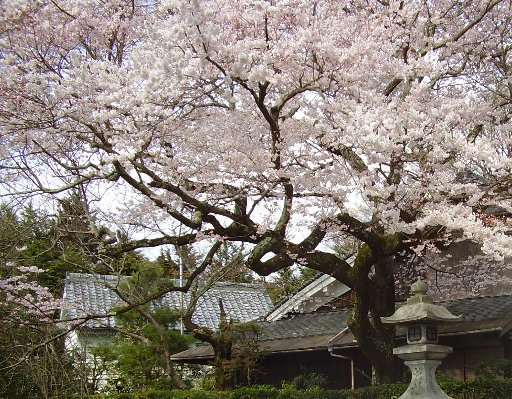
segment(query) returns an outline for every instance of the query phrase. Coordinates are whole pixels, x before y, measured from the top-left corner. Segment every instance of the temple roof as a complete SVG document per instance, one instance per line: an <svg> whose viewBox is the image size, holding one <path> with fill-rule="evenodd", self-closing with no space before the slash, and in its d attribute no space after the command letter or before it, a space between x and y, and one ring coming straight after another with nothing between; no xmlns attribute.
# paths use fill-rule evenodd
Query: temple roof
<svg viewBox="0 0 512 399"><path fill-rule="evenodd" d="M77 273L68 273L65 280L63 299L63 305L61 319L66 320L74 319L86 316L97 316L86 323L86 327L95 328L113 327L118 323L112 315L112 309L125 304L112 289L128 277ZM241 322L246 322L262 318L272 309L272 303L266 290L262 285L241 283L219 282L211 286L200 298L192 319L196 324L214 329L218 328L220 311L218 298L222 299L223 306L229 319ZM181 305L180 293L174 291L166 294L160 299L151 303L153 307L167 307L178 310ZM186 292L183 296L184 308L188 305L191 296Z"/></svg>

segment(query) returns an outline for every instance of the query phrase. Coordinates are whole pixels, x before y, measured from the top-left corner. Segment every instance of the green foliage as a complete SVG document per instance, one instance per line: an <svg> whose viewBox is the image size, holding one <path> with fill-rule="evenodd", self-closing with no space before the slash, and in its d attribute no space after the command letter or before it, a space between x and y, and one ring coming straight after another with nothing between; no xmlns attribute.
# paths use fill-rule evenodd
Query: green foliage
<svg viewBox="0 0 512 399"><path fill-rule="evenodd" d="M100 346L94 349L94 354L102 359L112 373L123 382L124 389L131 390L138 390L148 388L170 389L176 388L176 384L169 374L167 361L165 353L175 353L187 349L193 338L188 335L181 335L176 329L179 319L179 314L174 310L164 307L156 307L145 304L127 312L121 313L116 317L122 326L122 331L116 335L114 343ZM150 267L144 261L138 265L138 272L119 285L120 290L129 302L136 303L144 300L158 290L162 289L167 284L171 284L160 267Z"/></svg>
<svg viewBox="0 0 512 399"><path fill-rule="evenodd" d="M297 389L287 383L283 388L279 389L271 386L263 385L239 388L231 391L179 390L166 391L152 390L131 393L104 395L95 395L89 399L397 399L407 388L406 384L377 385L353 390L325 390L314 387L307 389ZM482 378L466 382L449 378L441 378L440 386L450 396L455 399L510 399L512 395L512 379L492 379Z"/></svg>
<svg viewBox="0 0 512 399"><path fill-rule="evenodd" d="M62 230L61 225L62 209L58 216L50 215L43 211L35 209L29 205L19 212L4 205L0 207L0 255L5 263L11 263L18 266L35 266L44 271L38 278L38 282L49 289L55 296L60 296L64 278L66 272L73 271L90 270L96 268L95 261L89 252L79 246L78 238L74 236L69 236L69 230Z"/></svg>
<svg viewBox="0 0 512 399"><path fill-rule="evenodd" d="M224 331L223 334L230 334L233 345L230 359L224 359L217 361L216 366L217 378L220 370L224 375L220 379L232 379L234 385L241 386L251 386L259 374L258 367L258 362L261 356L258 343L258 336L261 332L258 326L253 322L246 323L234 323L229 325L229 331Z"/></svg>
<svg viewBox="0 0 512 399"><path fill-rule="evenodd" d="M62 332L51 323L47 323L21 307L17 310L11 301L4 301L4 292L0 292L0 394L12 399L21 398L25 399L46 398L59 398L63 395L70 397L81 388L69 360L64 356L62 340L51 340ZM43 213L35 210L29 206L19 212L6 206L0 206L0 278L9 278L20 274L18 266L36 266L44 270L52 270L60 256L55 247L52 233L53 221ZM27 281L36 281L49 288L55 294L60 292L60 285L56 289L49 273L43 273L29 277Z"/></svg>
<svg viewBox="0 0 512 399"><path fill-rule="evenodd" d="M327 388L328 384L328 379L324 375L317 373L307 373L296 376L291 382L290 385L296 389L309 389L316 388L323 389Z"/></svg>
<svg viewBox="0 0 512 399"><path fill-rule="evenodd" d="M249 387L243 387L235 389L230 392L229 399L275 399L279 391L280 390L272 386L266 385L257 385Z"/></svg>
<svg viewBox="0 0 512 399"><path fill-rule="evenodd" d="M35 344L44 341L57 333L56 329L50 326L45 328L32 328L24 326L18 326L10 324L8 329L0 326L0 360L7 361L24 357L22 362L15 366L0 370L0 396L11 399L59 399L65 397L70 398L81 389L77 375L71 364L63 355L63 341L54 341L40 347L36 350L30 352L26 350ZM1 366L9 364L3 362Z"/></svg>
<svg viewBox="0 0 512 399"><path fill-rule="evenodd" d="M230 399L229 394L221 391L186 390L167 390L149 389L144 391L128 393L105 394L93 395L88 399Z"/></svg>
<svg viewBox="0 0 512 399"><path fill-rule="evenodd" d="M478 378L484 378L491 379L497 377L508 378L512 377L512 359L483 359L478 365L475 371Z"/></svg>
<svg viewBox="0 0 512 399"><path fill-rule="evenodd" d="M407 386L406 384L384 384L382 385L376 385L368 387L362 388L357 389L353 391L353 395L348 396L349 399L396 399L406 390Z"/></svg>
<svg viewBox="0 0 512 399"><path fill-rule="evenodd" d="M255 281L256 274L245 266L245 257L247 252L242 244L238 245L229 241L225 241L217 251L211 263L202 275L203 280L213 276L221 276L221 281L227 281L245 283L251 283ZM183 276L186 280L196 268L201 261L201 255L191 246L186 245L182 246L175 246L172 252L170 249L162 250L159 256L154 263L164 271L166 276L174 278L179 278L179 270L181 265L183 269Z"/></svg>
<svg viewBox="0 0 512 399"><path fill-rule="evenodd" d="M238 388L230 391L180 390L165 391L155 390L150 390L138 392L103 395L94 395L89 399L357 399L364 399L361 397L352 396L355 391L341 390L324 390L316 388L304 390L297 390L289 386L283 389L279 389L272 386L260 385L259 386L245 387Z"/></svg>
<svg viewBox="0 0 512 399"><path fill-rule="evenodd" d="M246 252L243 246L243 244L239 245L229 241L225 241L217 252L212 263L209 268L207 275L217 274L222 276L222 281L227 281L243 283L251 283L255 281L255 274L245 266L245 260Z"/></svg>
<svg viewBox="0 0 512 399"><path fill-rule="evenodd" d="M165 362L160 334L155 326L134 310L121 315L127 334L117 334L113 344L102 345L94 349L94 354L98 356L109 365L110 370L122 380L125 389L141 389L150 387L154 388L169 389L177 387L165 372ZM187 349L193 339L188 335L182 335L177 331L171 328L165 328L165 333L171 353L175 353ZM157 309L150 313L162 326L173 327L177 320L177 316L168 309Z"/></svg>
<svg viewBox="0 0 512 399"><path fill-rule="evenodd" d="M106 237L106 230L96 226L84 200L75 193L60 201L61 207L56 214L49 214L30 205L21 210L0 204L0 278L8 278L18 273L17 266L35 266L44 271L34 276L38 283L50 290L54 297L60 297L66 272L92 271L102 273L108 270L118 270L122 273L150 269L149 261L136 252L129 252L114 259L98 258L97 250L100 240ZM64 353L61 341L41 346L38 350L30 351L54 335L59 335L61 331L53 330L39 320L33 320L30 315L16 314L24 317L25 326L15 320L5 318L9 309L4 305L0 309L0 355L2 370L0 374L0 395L6 393L7 397L30 399L35 398L72 397L72 393L90 389L87 383L91 380L87 367L73 367ZM103 354L106 358L115 356L111 363L129 365L140 374L150 374L145 367L158 356L154 346L131 342L122 351L121 362L117 362L115 355L104 350ZM131 331L149 342L157 342L155 329L133 312L124 318L139 318L138 323L132 323ZM172 332L168 332L168 339L174 352L186 349L189 341ZM170 315L168 311L158 309L154 311L154 318L166 326L176 323L176 315ZM170 388L175 387L163 378L155 378L161 387ZM146 277L146 286L150 285L152 276Z"/></svg>
<svg viewBox="0 0 512 399"><path fill-rule="evenodd" d="M448 392L454 399L508 399L512 398L512 378L502 379L480 377L473 380L464 382L459 380L451 379L440 381L441 388Z"/></svg>
<svg viewBox="0 0 512 399"><path fill-rule="evenodd" d="M143 258L139 258L137 265L135 266L136 272L130 277L124 281L119 285L119 289L126 297L130 301L139 302L143 302L156 293L175 286L174 279L167 276L163 268Z"/></svg>

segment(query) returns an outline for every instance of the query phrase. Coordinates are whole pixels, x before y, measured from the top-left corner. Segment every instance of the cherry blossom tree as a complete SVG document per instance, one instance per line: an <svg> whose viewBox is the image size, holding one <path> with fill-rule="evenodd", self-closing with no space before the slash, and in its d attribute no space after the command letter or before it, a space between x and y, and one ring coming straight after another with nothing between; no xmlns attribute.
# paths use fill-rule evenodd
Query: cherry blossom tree
<svg viewBox="0 0 512 399"><path fill-rule="evenodd" d="M54 317L60 306L60 302L54 298L50 291L36 282L35 276L43 271L35 267L16 266L11 264L1 264L0 269L0 340L1 344L0 379L0 392L4 395L20 393L20 398L32 389L42 392L46 390L52 390L52 384L48 382L54 377L53 386L58 387L68 377L66 365L62 358L55 355L58 347L58 341L59 331L56 331Z"/></svg>
<svg viewBox="0 0 512 399"><path fill-rule="evenodd" d="M378 381L388 382L394 330L381 324L379 317L393 313L397 275L409 254L457 241L477 242L485 255L498 260L511 255L512 239L507 233L511 191L512 15L510 0L445 1L219 0L109 0L101 2L78 0L5 0L0 10L0 144L2 192L12 198L51 198L86 182L91 195L103 200L96 216L138 232L138 238L103 247L105 252L120 253L139 248L189 244L206 245L222 240L243 243L250 251L246 266L264 276L299 263L331 275L354 289L356 301L350 327L374 367ZM328 250L329 242L355 239L358 249L352 264ZM499 209L504 216L488 217L489 209Z"/></svg>

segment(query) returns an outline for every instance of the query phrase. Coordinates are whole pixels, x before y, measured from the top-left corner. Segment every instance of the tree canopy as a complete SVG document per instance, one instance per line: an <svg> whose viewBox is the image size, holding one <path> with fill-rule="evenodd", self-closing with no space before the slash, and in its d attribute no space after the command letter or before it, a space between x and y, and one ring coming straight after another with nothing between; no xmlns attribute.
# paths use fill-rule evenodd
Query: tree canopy
<svg viewBox="0 0 512 399"><path fill-rule="evenodd" d="M299 264L329 274L353 288L357 298L351 328L384 382L394 334L378 317L393 312L396 272L406 255L453 241L467 240L478 243L487 255L499 260L512 254L512 238L508 235L511 188L512 12L509 0L449 1L216 0L38 1L22 0L5 4L1 11L0 56L0 176L3 193L18 201L24 198L53 199L80 185L96 205L94 216L124 231L138 233L118 242L97 233L98 251L117 255L137 248L194 244L216 250L220 241L242 242L249 251L245 266L263 276ZM355 240L358 248L353 264L327 249L332 241ZM499 209L504 217L488 217L489 210Z"/></svg>

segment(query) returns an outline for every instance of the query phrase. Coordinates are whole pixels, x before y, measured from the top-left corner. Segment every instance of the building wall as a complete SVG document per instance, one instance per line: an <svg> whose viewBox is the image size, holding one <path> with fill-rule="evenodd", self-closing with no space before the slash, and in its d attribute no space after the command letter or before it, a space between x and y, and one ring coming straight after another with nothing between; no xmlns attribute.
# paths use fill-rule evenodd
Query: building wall
<svg viewBox="0 0 512 399"><path fill-rule="evenodd" d="M472 379L475 377L475 369L482 360L499 359L504 359L504 350L503 346L489 346L491 347L477 348L459 348L455 349L453 354L443 361L439 371L463 380Z"/></svg>
<svg viewBox="0 0 512 399"><path fill-rule="evenodd" d="M441 336L438 344L453 347L453 353L443 360L437 371L437 374L446 374L462 380L469 380L475 378L475 371L483 360L508 359L512 359L512 337L506 336L499 339L499 332L487 332L489 333L471 334L452 336ZM410 372L408 368L400 358L396 357L395 370L395 380L408 383L410 379ZM404 340L399 340L395 346L400 346L405 345Z"/></svg>
<svg viewBox="0 0 512 399"><path fill-rule="evenodd" d="M510 348L512 347L510 339L506 337L499 339L499 331L483 333L440 337L439 343L454 348L453 353L444 359L437 373L444 373L462 380L474 379L475 375L475 370L483 360L488 360L512 358Z"/></svg>
<svg viewBox="0 0 512 399"><path fill-rule="evenodd" d="M263 358L261 362L261 371L256 380L257 384L268 384L276 386L282 386L283 381L290 381L300 375L311 373L316 373L324 375L328 380L329 384L328 388L336 389L343 388L350 388L352 383L351 372L351 364L350 360L331 356L326 348L320 351L313 351L289 353L281 353L273 355L268 355ZM345 350L343 354L354 359L354 374L355 386L358 387L370 385L371 379L371 368L367 360L356 350Z"/></svg>

